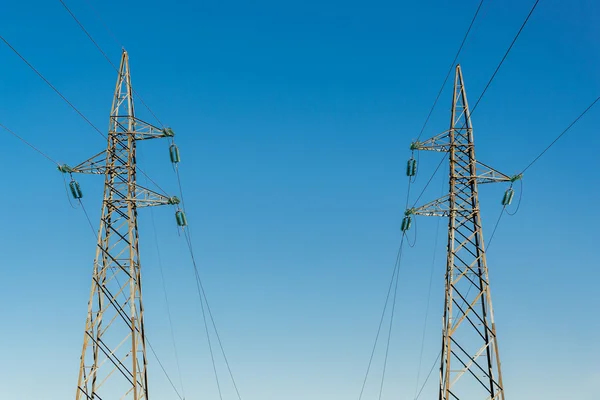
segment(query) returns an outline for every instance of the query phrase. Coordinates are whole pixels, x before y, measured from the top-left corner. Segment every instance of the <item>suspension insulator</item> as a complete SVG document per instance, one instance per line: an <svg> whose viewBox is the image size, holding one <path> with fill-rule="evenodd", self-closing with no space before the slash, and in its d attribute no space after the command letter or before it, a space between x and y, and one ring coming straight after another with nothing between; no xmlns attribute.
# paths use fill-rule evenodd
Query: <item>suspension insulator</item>
<svg viewBox="0 0 600 400"><path fill-rule="evenodd" d="M78 182L74 180L71 180L70 184L69 182L69 187L73 198L77 199L81 199L83 196L80 186Z"/></svg>
<svg viewBox="0 0 600 400"><path fill-rule="evenodd" d="M178 147L174 144L171 144L169 148L170 159L173 164L176 164L180 162L180 155Z"/></svg>
<svg viewBox="0 0 600 400"><path fill-rule="evenodd" d="M512 201L514 196L514 190L511 188L509 188L505 193L502 200L502 204L503 206L507 206L511 204Z"/></svg>
<svg viewBox="0 0 600 400"><path fill-rule="evenodd" d="M185 214L182 210L177 210L175 215L176 217L176 221L178 226L183 227L187 225L187 220Z"/></svg>
<svg viewBox="0 0 600 400"><path fill-rule="evenodd" d="M416 175L417 165L416 161L414 158L410 158L407 163L407 167L406 172L407 176L411 177Z"/></svg>
<svg viewBox="0 0 600 400"><path fill-rule="evenodd" d="M412 221L412 219L410 215L408 215L404 217L401 224L401 231L404 232L405 232L410 229Z"/></svg>

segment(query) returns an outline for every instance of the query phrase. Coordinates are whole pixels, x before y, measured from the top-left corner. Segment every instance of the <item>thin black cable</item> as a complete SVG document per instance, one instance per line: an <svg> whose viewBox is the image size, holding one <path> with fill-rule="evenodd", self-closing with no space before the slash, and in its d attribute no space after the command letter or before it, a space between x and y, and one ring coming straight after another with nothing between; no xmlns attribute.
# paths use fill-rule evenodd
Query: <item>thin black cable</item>
<svg viewBox="0 0 600 400"><path fill-rule="evenodd" d="M396 304L398 287L400 268L402 255L402 251L403 247L401 242L399 257L398 262L398 267L396 275L394 291L389 327L384 360L382 375L380 386L379 396L379 400L381 400L384 385L384 381L387 367L387 363L389 352L390 343L392 332Z"/></svg>
<svg viewBox="0 0 600 400"><path fill-rule="evenodd" d="M431 375L437 364L441 356L442 352L440 351L427 376L418 394L415 398L415 400L418 400Z"/></svg>
<svg viewBox="0 0 600 400"><path fill-rule="evenodd" d="M208 313L210 319L224 360L227 368L235 390L239 400L241 400L241 396L231 368L227 357L218 331L216 325L207 297L206 292L202 283L197 265L193 251L193 247L191 241L191 237L188 229L184 229L184 233L192 261L196 278L199 293L204 299Z"/></svg>
<svg viewBox="0 0 600 400"><path fill-rule="evenodd" d="M2 36L0 34L0 39L32 70L51 88L83 119L99 134L105 139L107 138L90 120L69 101L51 82L47 79L23 56Z"/></svg>
<svg viewBox="0 0 600 400"><path fill-rule="evenodd" d="M417 140L421 137L432 114L447 82L457 60L460 54L472 28L482 6L484 0L481 0L467 30L456 54L450 66L446 76L439 90L435 100L427 116L424 124L417 138Z"/></svg>
<svg viewBox="0 0 600 400"><path fill-rule="evenodd" d="M470 111L470 115L469 117L473 114L479 103L485 94L495 77L517 40L530 18L537 6L540 0L536 0L534 4L528 14L521 26L501 60L485 87L483 91L476 102L474 106Z"/></svg>
<svg viewBox="0 0 600 400"><path fill-rule="evenodd" d="M73 209L77 209L77 206L74 206L72 201L71 200L72 195L70 195L69 190L69 186L67 183L66 178L64 174L62 174L65 192L65 194L69 203L70 207Z"/></svg>
<svg viewBox="0 0 600 400"><path fill-rule="evenodd" d="M414 233L414 239L413 243L410 243L410 240L409 240L406 232L402 233L406 236L407 236L407 243L410 248L414 248L416 244L417 240L417 219L415 218L413 223L415 235Z"/></svg>
<svg viewBox="0 0 600 400"><path fill-rule="evenodd" d="M160 251L158 237L154 215L153 210L151 206L150 215L151 213L152 224L153 228L159 267L164 297L167 308L167 313L168 317L173 348L178 372L179 380L180 385L183 397L185 400L185 393L181 371L178 348L177 347L175 338L174 327L172 319L171 310L167 292L166 284Z"/></svg>
<svg viewBox="0 0 600 400"><path fill-rule="evenodd" d="M505 212L506 208L506 206L503 206L501 211L496 222L493 230L487 245L486 251L489 251L489 247L490 247L494 237L497 229L502 218Z"/></svg>
<svg viewBox="0 0 600 400"><path fill-rule="evenodd" d="M414 225L415 234L414 237L414 242L411 244L406 232L403 232L403 235L407 237L407 243L412 249L416 245L417 237L417 225L416 220L415 218ZM412 184L414 181L410 178L413 178L409 176L407 193L406 200L406 204L405 209L408 209L408 206L410 197L410 193Z"/></svg>
<svg viewBox="0 0 600 400"><path fill-rule="evenodd" d="M379 323L374 343L372 348L370 357L369 361L361 389L361 391L358 399L361 400L363 395L366 384L372 363L374 355L378 341L388 305L391 292L394 282L397 271L399 274L398 267L400 258L401 250L404 239L404 235L403 234L398 250L392 276L389 285L383 309Z"/></svg>
<svg viewBox="0 0 600 400"><path fill-rule="evenodd" d="M525 167L521 173L523 173L526 171L542 157L561 137L565 134L585 115L600 99L600 97L598 97L566 128L536 157Z"/></svg>
<svg viewBox="0 0 600 400"><path fill-rule="evenodd" d="M520 208L521 203L522 199L523 191L523 183L522 179L518 181L520 182L520 184L519 197L516 209L515 210L513 213L510 213L507 209L506 213L510 216L513 216L517 214Z"/></svg>
<svg viewBox="0 0 600 400"><path fill-rule="evenodd" d="M166 282L160 249L154 214L153 207L150 207L150 212L155 243L160 274L162 285L163 293L167 310L168 322L169 320L170 334L178 373L179 381L183 397L185 400L185 391L181 371L178 349L176 343L174 329L174 325L172 320L171 309L166 286ZM140 162L143 155L141 150L139 153Z"/></svg>
<svg viewBox="0 0 600 400"><path fill-rule="evenodd" d="M212 325L224 360L231 380L239 400L241 400L241 396L236 382L230 365L224 349L224 347L213 316L204 287L201 280L195 257L193 250L191 235L191 231L189 227L183 228L184 235L193 265L198 287L201 292L201 296L203 296ZM174 167L174 171L176 175L182 207L184 212L187 213L185 206L185 198L179 170L177 162ZM174 145L174 140L172 142Z"/></svg>
<svg viewBox="0 0 600 400"><path fill-rule="evenodd" d="M121 44L112 31L100 16L99 12L98 11L92 4L90 0L86 0L86 2L88 6L93 12L98 20L103 26L117 45L118 46L123 48L124 46Z"/></svg>
<svg viewBox="0 0 600 400"><path fill-rule="evenodd" d="M203 291L201 286L199 273L196 267L194 269L196 280L197 291L201 307L203 320L207 337L212 363L214 373L218 390L219 396L221 400L223 399L222 394L220 383L217 370L216 365L211 339L206 318L206 312L204 306L204 300L202 294ZM187 236L185 237L189 247L190 246L189 241L187 241Z"/></svg>
<svg viewBox="0 0 600 400"><path fill-rule="evenodd" d="M45 153L35 146L13 131L1 123L0 122L0 127L1 127L9 133L21 141L35 151L47 159L51 162L58 166L60 166L60 164Z"/></svg>
<svg viewBox="0 0 600 400"><path fill-rule="evenodd" d="M445 160L448 155L447 151L440 161L430 178L413 204L413 208L416 205L430 184L437 173L442 164Z"/></svg>
<svg viewBox="0 0 600 400"><path fill-rule="evenodd" d="M120 72L114 63L110 59L98 44L93 38L83 25L69 8L63 0L59 0L60 2L75 21L86 35L109 63L113 67L117 73L121 73ZM157 116L150 108L139 94L133 87L129 82L129 86L133 92L144 106L159 123L162 126L164 126L160 119Z"/></svg>
<svg viewBox="0 0 600 400"><path fill-rule="evenodd" d="M176 393L180 400L184 400L180 394L177 390L173 382L167 373L163 365L150 342L148 338L146 336L146 342L150 348L155 357L168 380L171 385L173 389Z"/></svg>
<svg viewBox="0 0 600 400"><path fill-rule="evenodd" d="M107 55L93 38L89 32L87 31L83 25L69 8L63 0L58 0L79 26L86 35L109 63L114 66L114 65L110 59Z"/></svg>

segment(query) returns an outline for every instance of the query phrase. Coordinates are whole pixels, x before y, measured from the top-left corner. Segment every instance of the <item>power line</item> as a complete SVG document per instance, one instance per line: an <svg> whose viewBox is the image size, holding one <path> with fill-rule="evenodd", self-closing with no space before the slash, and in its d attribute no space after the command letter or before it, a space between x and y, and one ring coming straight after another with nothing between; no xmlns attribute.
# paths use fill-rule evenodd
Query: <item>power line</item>
<svg viewBox="0 0 600 400"><path fill-rule="evenodd" d="M6 126L1 123L0 122L0 127L1 127L9 133L21 141L29 147L44 157L51 162L59 166L60 164L45 153L35 146L13 131Z"/></svg>
<svg viewBox="0 0 600 400"><path fill-rule="evenodd" d="M420 199L428 187L439 170L439 169L445 160L448 155L446 152L438 164L436 168L426 184L413 204L413 208Z"/></svg>
<svg viewBox="0 0 600 400"><path fill-rule="evenodd" d="M540 0L536 0L535 2L521 26L505 53L485 87L483 91L476 102L474 106L470 111L469 119L473 114L479 103L485 94L507 57L520 35L530 18L537 6Z"/></svg>
<svg viewBox="0 0 600 400"><path fill-rule="evenodd" d="M440 88L433 104L428 114L421 130L417 138L417 140L421 137L432 114L436 106L446 84L457 60L460 54L472 28L482 6L484 0L481 0L466 32L461 43L457 52L450 66L446 76Z"/></svg>
<svg viewBox="0 0 600 400"><path fill-rule="evenodd" d="M165 302L167 309L167 313L170 329L170 334L177 368L179 381L183 397L185 399L185 391L181 371L179 356L179 352L176 343L174 329L171 312L171 308L167 292L166 283L159 244L158 236L156 226L153 209L151 206L150 211L155 242L157 254L157 257Z"/></svg>
<svg viewBox="0 0 600 400"><path fill-rule="evenodd" d="M378 399L381 400L383 391L385 377L387 368L387 364L391 338L396 305L400 268L403 247L401 242L398 262L398 266L396 274L392 304L392 306L390 318L390 322L388 330L388 335L386 345L383 368Z"/></svg>
<svg viewBox="0 0 600 400"><path fill-rule="evenodd" d="M23 56L2 36L0 34L0 39L32 70L51 88L83 119L99 134L105 139L107 139L107 137L78 109L46 78Z"/></svg>
<svg viewBox="0 0 600 400"><path fill-rule="evenodd" d="M231 379L238 398L240 400L241 400L241 396L226 354L219 334L216 325L211 309L209 305L205 290L201 280L193 250L190 233L188 229L184 229L184 234L188 247L192 261L195 275L198 292L202 307L202 297L204 300L208 313L210 319L223 357ZM204 317L205 317L204 308L202 308ZM214 358L213 360L213 368L214 366Z"/></svg>
<svg viewBox="0 0 600 400"><path fill-rule="evenodd" d="M429 371L429 372L423 384L416 397L415 396L415 400L418 400L431 375L441 356L442 353L441 350Z"/></svg>
<svg viewBox="0 0 600 400"><path fill-rule="evenodd" d="M66 4L63 0L58 0L75 21L81 29L109 63L118 74L119 70L116 66L110 59L100 46L94 39L92 36ZM128 84L133 92L144 106L158 122L161 126L165 126L162 122L146 103L141 96L129 82ZM97 18L100 19L100 18L97 13ZM108 29L106 25L104 26Z"/></svg>
<svg viewBox="0 0 600 400"><path fill-rule="evenodd" d="M586 114L600 99L600 97L598 97L573 121L538 155L525 167L521 173L523 173L529 169L533 165L565 134Z"/></svg>
<svg viewBox="0 0 600 400"><path fill-rule="evenodd" d="M115 66L107 55L93 38L91 35L85 28L82 24L76 17L63 0L58 0L79 26L86 35L92 42L97 49L101 52L104 57L113 67L118 72L119 72L116 66Z"/></svg>
<svg viewBox="0 0 600 400"><path fill-rule="evenodd" d="M191 232L189 226L183 228L184 235L188 248L192 262L199 296L202 308L203 318L205 318L204 309L202 303L203 299L206 304L206 308L216 337L227 369L238 398L238 400L241 400L241 396L225 351L223 344L214 319L200 275L192 245ZM186 212L185 199L179 168L177 163L174 163L174 172L176 176L179 190L179 194L181 199L181 203L184 213ZM172 138L172 145L175 145L175 140ZM209 340L209 347L210 345L210 337ZM213 367L214 365L214 358L213 360Z"/></svg>
<svg viewBox="0 0 600 400"><path fill-rule="evenodd" d="M124 47L119 41L116 37L116 36L100 16L98 11L97 10L92 4L90 0L86 0L86 2L90 9L92 10L96 17L100 22L109 34L116 44L120 47Z"/></svg>
<svg viewBox="0 0 600 400"><path fill-rule="evenodd" d="M399 274L399 269L401 258L403 244L405 236L406 235L402 235L395 262L386 297L380 319L376 335L370 356L367 368L359 396L358 400L361 400L363 395L366 384L370 371L376 348L383 324L387 308L397 274Z"/></svg>

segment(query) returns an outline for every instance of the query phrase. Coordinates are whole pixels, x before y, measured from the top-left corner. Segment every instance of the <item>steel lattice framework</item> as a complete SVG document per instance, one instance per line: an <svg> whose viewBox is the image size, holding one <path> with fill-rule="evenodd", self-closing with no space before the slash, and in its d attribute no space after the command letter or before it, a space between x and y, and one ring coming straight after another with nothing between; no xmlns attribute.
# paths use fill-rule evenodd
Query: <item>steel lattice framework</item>
<svg viewBox="0 0 600 400"><path fill-rule="evenodd" d="M484 183L513 181L518 178L505 175L476 160L472 126L467 98L460 65L457 65L452 102L451 123L448 131L422 142L415 142L410 146L414 150L428 150L448 153L449 163L449 194L439 199L419 207L407 210L407 214L448 217L447 265L445 279L445 300L443 322L439 400L505 400L489 282L478 195L478 185Z"/></svg>
<svg viewBox="0 0 600 400"><path fill-rule="evenodd" d="M104 194L87 316L82 349L76 400L99 399L109 400L116 399L140 400L148 399L148 384L146 346L137 218L137 211L139 207L179 203L177 197L168 197L139 186L136 180L136 141L173 136L172 130L157 128L135 117L128 54L123 50L110 117L107 149L73 168L62 166L62 171L105 175Z"/></svg>

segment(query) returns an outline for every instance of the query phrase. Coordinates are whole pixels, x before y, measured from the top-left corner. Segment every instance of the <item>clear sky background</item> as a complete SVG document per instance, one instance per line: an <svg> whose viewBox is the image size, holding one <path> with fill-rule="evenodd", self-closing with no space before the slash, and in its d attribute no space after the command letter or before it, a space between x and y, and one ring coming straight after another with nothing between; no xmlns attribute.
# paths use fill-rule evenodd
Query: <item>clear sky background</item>
<svg viewBox="0 0 600 400"><path fill-rule="evenodd" d="M114 40L85 1L67 3L116 64L123 44L129 51L134 86L164 123L174 127L182 155L181 172L196 255L211 306L243 400L339 400L358 399L398 247L407 186L404 169L411 141L417 136L479 1L285 1L90 1L118 40ZM488 259L507 399L594 400L600 380L598 228L600 109L595 108L525 174L519 213L501 220ZM52 164L3 131L0 135L1 180L0 398L5 400L70 399L74 394L96 241L81 210L70 208L62 177ZM600 3L593 0L542 0L473 117L478 158L508 174L519 172L600 93ZM218 399L188 252L176 229L172 207L139 211L147 335L172 379L179 385L157 255L158 241L187 399ZM116 73L57 1L3 1L0 10L0 32L103 131L107 126ZM405 248L383 399L414 399L425 318L428 314L420 378L422 383L439 351L443 288L445 220L419 218L415 248ZM106 143L4 45L0 45L0 120L54 158L74 165L103 149ZM460 58L470 101L475 102L534 1L486 1ZM165 141L140 144L140 164L167 192L178 192ZM506 185L486 185L480 188L484 233L488 239L501 208L500 201ZM95 227L98 223L102 191L101 177L81 176L84 200ZM423 136L428 138L448 128L451 92L448 84ZM152 399L178 399L154 358L150 355L150 388ZM377 399L385 348L379 343L363 400ZM423 188L441 155L426 152L421 157L413 194ZM438 198L447 179L441 170L422 199ZM221 358L217 359L225 400L236 399ZM421 399L437 398L435 371L424 389ZM138 116L152 121L150 114L138 103ZM429 312L427 308L430 273L434 271Z"/></svg>

